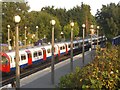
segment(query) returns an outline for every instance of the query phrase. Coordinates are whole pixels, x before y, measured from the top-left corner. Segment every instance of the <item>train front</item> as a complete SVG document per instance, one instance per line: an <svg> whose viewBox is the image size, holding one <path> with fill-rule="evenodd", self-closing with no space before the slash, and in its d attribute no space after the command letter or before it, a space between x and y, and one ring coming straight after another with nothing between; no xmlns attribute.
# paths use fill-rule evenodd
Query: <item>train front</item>
<svg viewBox="0 0 120 90"><path fill-rule="evenodd" d="M0 52L0 58L1 56L0 60L1 58L0 63L0 71L4 73L6 73L10 72L10 60L7 54L3 52Z"/></svg>

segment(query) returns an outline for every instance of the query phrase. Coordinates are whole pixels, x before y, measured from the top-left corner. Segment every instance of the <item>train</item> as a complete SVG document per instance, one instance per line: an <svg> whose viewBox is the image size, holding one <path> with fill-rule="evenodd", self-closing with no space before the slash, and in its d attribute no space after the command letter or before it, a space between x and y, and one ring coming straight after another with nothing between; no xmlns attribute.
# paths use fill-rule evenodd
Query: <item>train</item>
<svg viewBox="0 0 120 90"><path fill-rule="evenodd" d="M117 36L112 39L112 45L116 45L114 46L120 45L120 35Z"/></svg>
<svg viewBox="0 0 120 90"><path fill-rule="evenodd" d="M19 50L19 63L20 69L30 66L34 64L34 65L38 63L41 63L46 61L51 60L52 54L51 49L51 45L46 45L44 46L39 46L29 47L22 49ZM9 73L13 71L15 71L16 68L15 63L15 51L9 51L7 52L0 52L0 55L2 60L0 60L0 71L3 73ZM67 42L63 42L55 43L54 46L54 57L59 57L63 55L69 54L71 49L70 50L71 46L71 42L69 41ZM73 41L73 52L76 52L77 49L80 53L80 50L82 53L83 40L77 40ZM85 50L89 50L91 47L91 40L90 38L86 38L85 40L84 38L84 44ZM99 44L104 41L106 40L105 36L99 36L98 39ZM97 38L95 37L93 38L92 39L92 44L95 45L97 44Z"/></svg>

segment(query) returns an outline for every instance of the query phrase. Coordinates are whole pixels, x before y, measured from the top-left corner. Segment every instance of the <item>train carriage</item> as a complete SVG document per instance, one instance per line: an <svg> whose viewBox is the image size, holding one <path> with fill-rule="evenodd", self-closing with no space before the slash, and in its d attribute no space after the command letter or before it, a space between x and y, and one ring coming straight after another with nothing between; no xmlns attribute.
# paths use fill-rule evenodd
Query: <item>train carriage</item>
<svg viewBox="0 0 120 90"><path fill-rule="evenodd" d="M19 50L19 60L20 60L19 64L21 68L23 68L27 66L31 65L35 63L36 63L40 62L39 63L43 62L47 60L50 60L52 55L51 49L51 45L47 45L45 46L39 46L31 47ZM0 52L0 56L2 57L2 60L0 60L0 71L5 72L10 72L15 69L15 51L11 51L9 52ZM56 56L60 56L65 55L70 53L71 46L71 42L62 42L60 43L55 43L54 46L54 54L55 58ZM73 41L73 51L76 52L76 50L80 52L82 51L82 49L83 41L81 40L77 40L79 41ZM91 44L91 39L89 38L84 40L85 41L84 46L86 51L87 50L89 49L91 45L90 42ZM106 41L105 36L103 41L103 38L103 37L99 37L99 39L100 43L102 39L103 42L105 39ZM114 42L114 43L119 42L119 40L115 41ZM92 41L92 45L94 43L93 39ZM96 38L92 38L95 40L96 40Z"/></svg>
<svg viewBox="0 0 120 90"><path fill-rule="evenodd" d="M43 61L43 50L42 50L42 47L39 46L39 47L34 47L34 48L31 48L26 50L27 54L29 52L29 54L31 56L31 60L30 60L30 57L29 60L30 60L28 63L28 64L30 64L30 62L31 62L31 65L32 63L37 63L37 62L40 62ZM32 62L31 61L32 61Z"/></svg>

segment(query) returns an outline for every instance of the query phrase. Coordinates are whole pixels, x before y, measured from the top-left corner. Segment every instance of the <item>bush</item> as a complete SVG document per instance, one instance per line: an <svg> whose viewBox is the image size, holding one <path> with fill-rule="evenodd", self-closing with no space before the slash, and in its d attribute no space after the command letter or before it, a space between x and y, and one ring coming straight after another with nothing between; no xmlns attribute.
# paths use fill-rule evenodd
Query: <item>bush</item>
<svg viewBox="0 0 120 90"><path fill-rule="evenodd" d="M109 49L102 50L99 48L97 48L97 53L95 58L91 64L89 64L86 66L82 68L81 69L77 67L75 71L75 72L69 74L62 77L61 77L59 85L59 88L74 88L76 89L81 88L85 88L92 89L90 88L109 89L120 89L120 59L120 46L115 47L114 45L113 47L109 47Z"/></svg>

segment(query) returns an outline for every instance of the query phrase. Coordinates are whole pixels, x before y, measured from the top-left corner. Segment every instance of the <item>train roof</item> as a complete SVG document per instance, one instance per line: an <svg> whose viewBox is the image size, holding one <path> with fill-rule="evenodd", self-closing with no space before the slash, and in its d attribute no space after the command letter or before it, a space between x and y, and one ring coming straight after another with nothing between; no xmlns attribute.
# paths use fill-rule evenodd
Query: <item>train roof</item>
<svg viewBox="0 0 120 90"><path fill-rule="evenodd" d="M114 39L119 38L120 36L120 35L117 36L112 39Z"/></svg>

